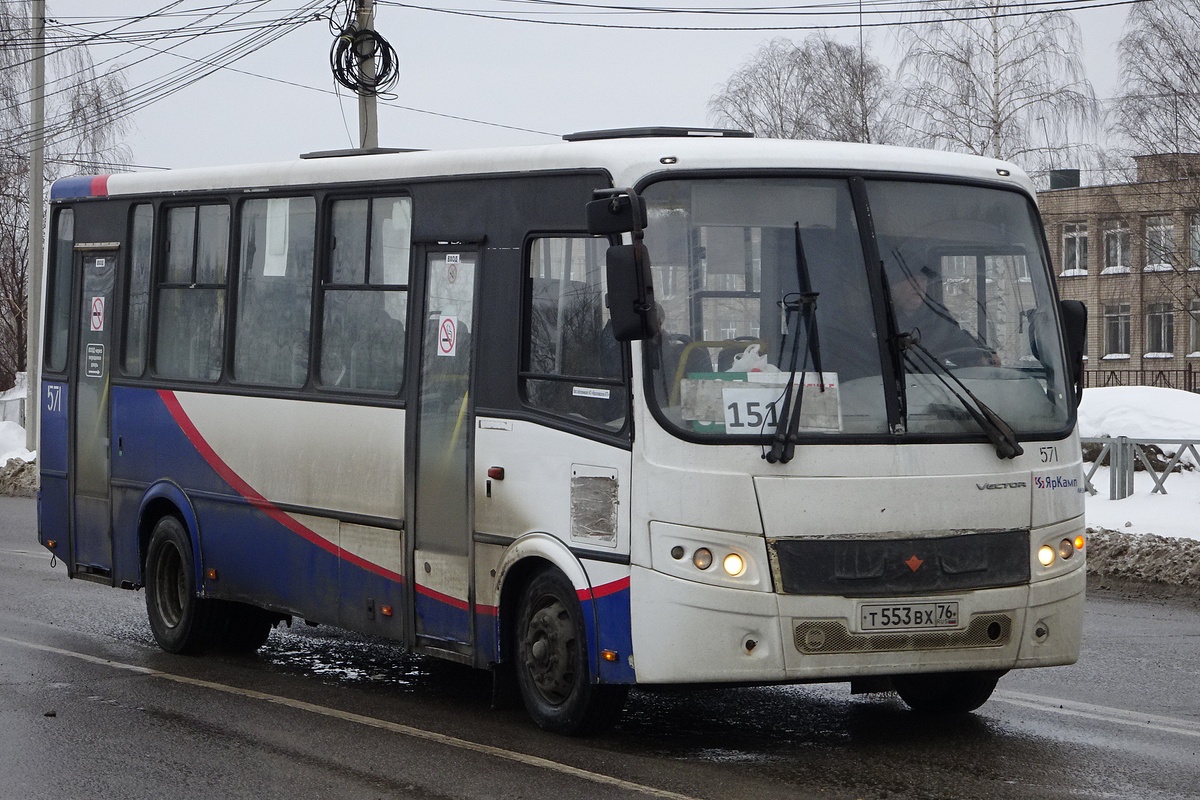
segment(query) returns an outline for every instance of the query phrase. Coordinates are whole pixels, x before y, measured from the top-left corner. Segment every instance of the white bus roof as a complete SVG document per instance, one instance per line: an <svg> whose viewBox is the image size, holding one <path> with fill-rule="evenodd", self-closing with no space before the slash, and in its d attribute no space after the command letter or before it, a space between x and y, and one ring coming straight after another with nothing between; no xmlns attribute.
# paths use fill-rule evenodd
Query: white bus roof
<svg viewBox="0 0 1200 800"><path fill-rule="evenodd" d="M220 190L412 179L430 177L525 173L550 170L599 169L609 172L616 187L634 186L647 175L703 170L783 170L800 169L905 173L1008 183L1034 196L1034 187L1023 171L1009 162L948 152L899 147L832 142L696 136L590 139L541 145L483 149L403 152L299 159L275 163L114 174L108 176L67 178L56 182L52 199L191 191Z"/></svg>

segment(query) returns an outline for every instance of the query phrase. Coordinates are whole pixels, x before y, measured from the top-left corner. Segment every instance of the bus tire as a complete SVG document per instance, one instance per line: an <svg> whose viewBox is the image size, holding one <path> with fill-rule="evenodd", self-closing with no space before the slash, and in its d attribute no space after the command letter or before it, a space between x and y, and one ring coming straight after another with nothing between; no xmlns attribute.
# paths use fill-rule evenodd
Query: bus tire
<svg viewBox="0 0 1200 800"><path fill-rule="evenodd" d="M517 681L525 707L536 724L544 730L569 735L582 735L598 732L612 726L619 718L628 690L627 686L597 684L593 682L581 607L574 588L561 572L549 568L537 574L525 588L519 605L514 646Z"/></svg>
<svg viewBox="0 0 1200 800"><path fill-rule="evenodd" d="M150 538L145 567L145 585L148 616L155 640L164 651L180 654L192 654L204 651L211 643L214 629L222 621L220 612L213 602L198 598L190 537L178 517L166 515L157 522Z"/></svg>
<svg viewBox="0 0 1200 800"><path fill-rule="evenodd" d="M949 715L969 713L979 708L989 699L1004 671L931 673L896 676L892 679L893 686L903 701L915 712L934 715Z"/></svg>

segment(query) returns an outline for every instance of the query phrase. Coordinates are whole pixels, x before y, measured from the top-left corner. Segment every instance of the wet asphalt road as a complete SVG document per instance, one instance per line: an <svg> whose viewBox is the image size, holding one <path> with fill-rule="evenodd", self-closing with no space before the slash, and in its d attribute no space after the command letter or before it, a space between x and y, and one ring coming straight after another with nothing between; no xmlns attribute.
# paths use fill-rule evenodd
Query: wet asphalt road
<svg viewBox="0 0 1200 800"><path fill-rule="evenodd" d="M923 720L888 695L851 697L844 685L633 693L618 729L591 740L566 739L539 732L518 709L492 710L487 676L323 627L278 629L256 657L173 657L155 648L144 614L144 595L67 579L36 543L35 505L32 500L0 498L0 800L23 798L581 798L588 797L814 798L1200 798L1200 613L1187 606L1088 597L1083 657L1077 666L1009 674L979 713L957 721Z"/></svg>

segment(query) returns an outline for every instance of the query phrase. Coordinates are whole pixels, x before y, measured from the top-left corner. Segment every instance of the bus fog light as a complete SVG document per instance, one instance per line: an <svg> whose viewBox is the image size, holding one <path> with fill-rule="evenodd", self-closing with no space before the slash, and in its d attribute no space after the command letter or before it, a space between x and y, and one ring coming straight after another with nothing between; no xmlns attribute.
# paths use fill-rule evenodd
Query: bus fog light
<svg viewBox="0 0 1200 800"><path fill-rule="evenodd" d="M1058 553L1061 558L1065 560L1071 558L1075 550L1073 542L1069 539L1064 539L1059 543Z"/></svg>
<svg viewBox="0 0 1200 800"><path fill-rule="evenodd" d="M695 567L701 570L706 570L713 565L713 553L707 548L699 548L693 554L692 560Z"/></svg>
<svg viewBox="0 0 1200 800"><path fill-rule="evenodd" d="M1049 545L1042 545L1038 552L1038 561L1045 567L1049 567L1054 563L1056 556L1056 552L1054 548Z"/></svg>
<svg viewBox="0 0 1200 800"><path fill-rule="evenodd" d="M739 577L745 572L745 563L743 557L736 553L729 553L723 560L722 565L725 572L732 577Z"/></svg>

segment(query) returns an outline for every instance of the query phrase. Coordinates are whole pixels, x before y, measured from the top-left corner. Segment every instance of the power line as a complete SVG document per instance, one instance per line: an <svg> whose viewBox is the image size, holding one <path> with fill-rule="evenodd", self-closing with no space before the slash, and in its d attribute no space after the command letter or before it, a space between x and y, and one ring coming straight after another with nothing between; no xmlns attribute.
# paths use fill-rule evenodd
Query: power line
<svg viewBox="0 0 1200 800"><path fill-rule="evenodd" d="M602 6L588 6L558 2L553 5L605 9L622 14L653 14L698 16L702 18L707 15L802 16L806 17L827 16L856 17L846 22L734 26L718 25L651 25L608 23L530 17L528 12L510 12L439 8L391 0L376 0L379 4L420 11L489 20L553 26L617 30L696 32L751 32L806 31L898 27L902 26L939 24L945 21L969 21L1038 15L1141 4L1154 0L1068 0L1005 4L1000 12L972 5L958 5L946 7L940 3L929 3L932 7L927 13L934 15L942 13L945 17L915 15L911 8L873 9L871 14L886 17L881 21L864 23L857 20L857 10L834 10L814 11L812 5L779 11L746 11L739 9L682 9L670 7L631 6L618 9Z"/></svg>

